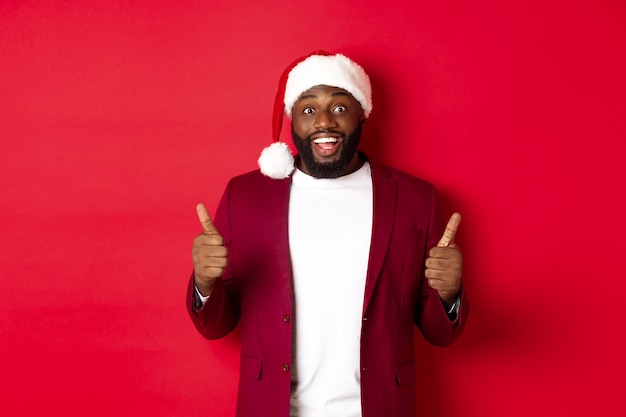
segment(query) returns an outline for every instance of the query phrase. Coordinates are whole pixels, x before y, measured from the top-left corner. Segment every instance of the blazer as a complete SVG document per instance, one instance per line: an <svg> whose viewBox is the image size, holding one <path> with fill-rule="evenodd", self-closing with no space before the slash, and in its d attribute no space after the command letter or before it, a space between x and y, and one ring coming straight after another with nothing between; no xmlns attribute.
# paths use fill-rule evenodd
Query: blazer
<svg viewBox="0 0 626 417"><path fill-rule="evenodd" d="M291 178L280 180L268 178L257 170L234 178L228 183L216 213L214 223L224 240L229 252L229 263L222 278L217 280L205 305L199 310L194 307L193 273L187 289L187 309L196 328L207 340L225 336L239 324L241 337L240 373L236 417L288 417L290 409L290 371L291 365L293 293L287 223ZM373 220L370 252L363 307L361 337L361 400L363 417L416 417L414 325L418 327L426 340L435 346L447 346L461 335L470 308L463 288L460 293L461 301L457 320L450 321L437 292L429 287L424 278L424 262L430 248L436 246L445 228L446 219L441 218L435 189L431 184L389 167L370 162L373 185Z"/></svg>

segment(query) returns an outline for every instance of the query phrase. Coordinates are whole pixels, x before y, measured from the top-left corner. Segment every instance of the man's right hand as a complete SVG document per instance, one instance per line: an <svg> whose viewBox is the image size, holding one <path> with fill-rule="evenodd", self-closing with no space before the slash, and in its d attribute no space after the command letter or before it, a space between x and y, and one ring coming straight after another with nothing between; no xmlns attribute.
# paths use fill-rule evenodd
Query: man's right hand
<svg viewBox="0 0 626 417"><path fill-rule="evenodd" d="M216 279L221 277L227 264L227 249L224 245L223 239L215 227L207 210L203 203L199 203L196 208L198 218L203 229L203 233L195 237L193 243L192 256L194 267L194 277L195 285L203 296L209 295Z"/></svg>

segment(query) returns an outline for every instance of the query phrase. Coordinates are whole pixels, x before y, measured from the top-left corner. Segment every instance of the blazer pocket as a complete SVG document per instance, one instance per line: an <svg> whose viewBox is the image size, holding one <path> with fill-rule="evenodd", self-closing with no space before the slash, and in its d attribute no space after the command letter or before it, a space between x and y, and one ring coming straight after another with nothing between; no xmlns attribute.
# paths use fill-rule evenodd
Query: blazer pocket
<svg viewBox="0 0 626 417"><path fill-rule="evenodd" d="M240 374L242 378L250 379L255 380L260 380L262 373L262 361L259 359L251 357L245 357L245 356L241 358L240 370Z"/></svg>
<svg viewBox="0 0 626 417"><path fill-rule="evenodd" d="M415 361L411 360L398 365L396 372L396 383L401 386L414 385L416 378Z"/></svg>

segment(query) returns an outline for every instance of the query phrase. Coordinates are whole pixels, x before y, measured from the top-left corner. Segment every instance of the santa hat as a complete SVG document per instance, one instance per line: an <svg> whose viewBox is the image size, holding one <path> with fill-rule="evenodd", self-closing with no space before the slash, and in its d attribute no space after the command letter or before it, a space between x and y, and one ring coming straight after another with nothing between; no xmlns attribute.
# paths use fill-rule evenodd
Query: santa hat
<svg viewBox="0 0 626 417"><path fill-rule="evenodd" d="M293 106L302 93L315 86L322 85L341 88L349 92L360 104L366 117L368 117L372 109L371 87L369 78L362 67L342 54L332 55L323 51L316 51L295 61L285 69L280 79L274 105L272 125L272 133L273 143L262 151L258 161L261 173L274 179L283 179L289 177L294 169L294 158L287 144L280 141L280 135L283 117L283 111L290 119Z"/></svg>

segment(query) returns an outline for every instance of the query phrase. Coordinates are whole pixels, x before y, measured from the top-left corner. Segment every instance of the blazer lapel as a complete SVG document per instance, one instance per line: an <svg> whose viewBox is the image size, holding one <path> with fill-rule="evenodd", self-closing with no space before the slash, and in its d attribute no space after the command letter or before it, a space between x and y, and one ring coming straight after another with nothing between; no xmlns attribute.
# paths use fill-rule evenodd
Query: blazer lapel
<svg viewBox="0 0 626 417"><path fill-rule="evenodd" d="M396 208L397 198L397 184L391 177L391 173L374 163L370 162L372 174L373 188L373 219L371 243L363 309L363 314L365 314L368 304L372 296L384 262L390 241Z"/></svg>
<svg viewBox="0 0 626 417"><path fill-rule="evenodd" d="M290 288L291 276L291 263L289 249L288 224L288 218L289 196L291 184L291 177L283 180L267 179L267 184L263 206L266 222L268 228L267 233L274 248L275 255L279 265L284 266L281 268L282 278L288 283L288 288Z"/></svg>

